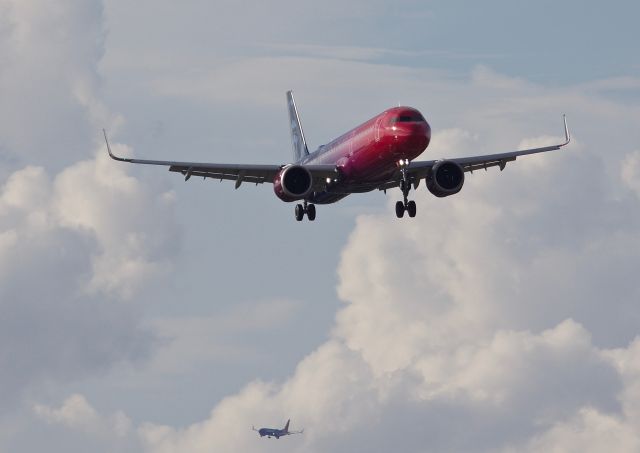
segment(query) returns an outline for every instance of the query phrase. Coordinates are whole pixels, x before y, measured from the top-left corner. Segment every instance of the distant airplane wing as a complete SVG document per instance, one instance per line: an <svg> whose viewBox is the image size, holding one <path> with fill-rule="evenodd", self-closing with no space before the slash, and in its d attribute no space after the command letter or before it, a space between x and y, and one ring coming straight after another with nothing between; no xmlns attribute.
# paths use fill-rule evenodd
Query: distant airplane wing
<svg viewBox="0 0 640 453"><path fill-rule="evenodd" d="M187 181L192 176L197 176L214 179L235 181L236 190L244 182L258 184L265 183L272 183L278 172L287 165L226 164L168 161L127 158L118 157L112 153L105 129L103 131L109 155L113 160L138 164L156 165L169 167L169 171L181 173ZM303 165L312 173L314 182L319 188L324 187L326 178L336 178L336 165Z"/></svg>
<svg viewBox="0 0 640 453"><path fill-rule="evenodd" d="M459 164L465 172L472 172L476 170L497 166L503 170L508 162L515 161L517 157L527 155L557 150L568 144L571 139L566 120L566 116L563 115L565 139L565 141L559 144L549 146L502 153L478 156L446 159L445 160ZM421 179L426 178L431 169L440 160L431 160L429 161L416 161L412 162L408 165L407 170L410 181L416 185ZM401 174L399 170L390 181L378 187L380 191L399 186L401 179Z"/></svg>

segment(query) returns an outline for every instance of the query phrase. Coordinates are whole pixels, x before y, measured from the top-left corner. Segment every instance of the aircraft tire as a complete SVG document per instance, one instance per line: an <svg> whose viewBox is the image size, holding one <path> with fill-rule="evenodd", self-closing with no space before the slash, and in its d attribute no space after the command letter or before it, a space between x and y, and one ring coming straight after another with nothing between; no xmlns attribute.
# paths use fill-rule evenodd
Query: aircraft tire
<svg viewBox="0 0 640 453"><path fill-rule="evenodd" d="M308 204L307 209L307 216L309 221L314 221L316 217L316 209L314 204Z"/></svg>
<svg viewBox="0 0 640 453"><path fill-rule="evenodd" d="M412 200L407 203L407 207L406 207L409 217L413 218L414 217L415 217L417 212L417 208L416 204L414 200Z"/></svg>
<svg viewBox="0 0 640 453"><path fill-rule="evenodd" d="M304 215L304 209L302 205L301 204L297 204L295 207L295 215L296 221L300 221L303 219Z"/></svg>
<svg viewBox="0 0 640 453"><path fill-rule="evenodd" d="M404 216L405 208L404 204L402 201L398 201L395 206L396 217L401 218Z"/></svg>

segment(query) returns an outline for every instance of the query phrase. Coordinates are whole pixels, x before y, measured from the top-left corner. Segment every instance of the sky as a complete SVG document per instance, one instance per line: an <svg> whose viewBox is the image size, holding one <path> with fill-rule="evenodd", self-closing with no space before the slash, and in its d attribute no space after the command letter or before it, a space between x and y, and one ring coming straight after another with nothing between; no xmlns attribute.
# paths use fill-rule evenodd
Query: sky
<svg viewBox="0 0 640 453"><path fill-rule="evenodd" d="M640 10L636 2L374 1L246 1L0 0L0 452L56 450L71 452L353 452L505 452L640 451L640 292L636 269L640 268L640 34L635 23ZM468 175L461 193L438 200L421 185L415 193L417 218L397 220L392 209L401 192L359 194L319 209L316 222L294 222L293 205L279 201L270 185L252 186L182 178L161 168L125 165L108 159L100 130L107 128L115 153L145 158L238 163L287 163L292 155L284 94L293 88L307 141L313 149L393 105L418 107L434 131L425 159L487 154L563 141L561 113L567 114L573 141L559 152L521 158L506 167ZM278 440L260 439L250 426L281 427L288 420L305 434Z"/></svg>

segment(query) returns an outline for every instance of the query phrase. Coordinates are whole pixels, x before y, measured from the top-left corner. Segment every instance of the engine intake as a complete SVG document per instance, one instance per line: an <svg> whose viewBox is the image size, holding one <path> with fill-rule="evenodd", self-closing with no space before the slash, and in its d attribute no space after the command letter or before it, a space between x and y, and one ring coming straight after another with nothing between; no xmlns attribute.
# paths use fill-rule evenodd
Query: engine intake
<svg viewBox="0 0 640 453"><path fill-rule="evenodd" d="M426 184L429 191L434 195L438 197L446 197L458 193L461 189L464 183L464 171L460 165L454 162L444 160L436 163L432 168L426 179Z"/></svg>
<svg viewBox="0 0 640 453"><path fill-rule="evenodd" d="M282 169L276 176L274 180L274 191L278 197L284 201L289 202L306 198L311 193L313 185L313 179L310 171L303 166L297 165L289 165Z"/></svg>

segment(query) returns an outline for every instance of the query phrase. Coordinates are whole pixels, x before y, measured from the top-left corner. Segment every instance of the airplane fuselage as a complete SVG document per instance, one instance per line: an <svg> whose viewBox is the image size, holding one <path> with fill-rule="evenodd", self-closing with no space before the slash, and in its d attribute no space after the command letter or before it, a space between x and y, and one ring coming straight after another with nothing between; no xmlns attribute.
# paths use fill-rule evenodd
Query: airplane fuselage
<svg viewBox="0 0 640 453"><path fill-rule="evenodd" d="M319 204L327 204L336 202L351 193L372 191L397 171L400 160L412 160L421 154L428 146L431 136L430 126L418 110L408 107L395 107L387 110L325 145L301 159L297 164L331 164L336 166L340 178L327 184L327 190L320 192L313 192L308 201Z"/></svg>
<svg viewBox="0 0 640 453"><path fill-rule="evenodd" d="M267 436L268 437L274 437L278 438L282 436L286 436L288 433L284 430L268 428L262 428L258 430L258 432L261 437Z"/></svg>

